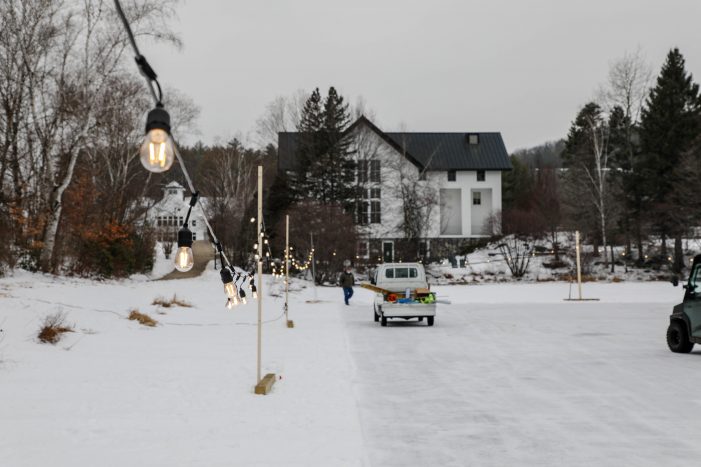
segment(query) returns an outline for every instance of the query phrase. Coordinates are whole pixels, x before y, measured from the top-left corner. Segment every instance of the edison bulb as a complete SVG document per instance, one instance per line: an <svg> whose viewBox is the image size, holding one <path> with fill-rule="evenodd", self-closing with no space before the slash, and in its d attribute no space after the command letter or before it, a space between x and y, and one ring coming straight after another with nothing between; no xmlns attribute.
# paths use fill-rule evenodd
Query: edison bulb
<svg viewBox="0 0 701 467"><path fill-rule="evenodd" d="M237 293L236 288L233 282L229 282L224 284L224 290L226 294L230 299L236 297Z"/></svg>
<svg viewBox="0 0 701 467"><path fill-rule="evenodd" d="M233 309L235 305L234 304L231 300L232 299L227 299L227 303L226 305L227 309Z"/></svg>
<svg viewBox="0 0 701 467"><path fill-rule="evenodd" d="M140 149L140 159L143 166L148 170L155 173L159 173L169 170L173 163L175 158L173 141L168 133L164 129L154 128L149 131L145 136Z"/></svg>
<svg viewBox="0 0 701 467"><path fill-rule="evenodd" d="M181 272L185 272L189 271L193 268L194 264L194 258L192 248L185 246L179 247L175 256L175 266L177 270Z"/></svg>

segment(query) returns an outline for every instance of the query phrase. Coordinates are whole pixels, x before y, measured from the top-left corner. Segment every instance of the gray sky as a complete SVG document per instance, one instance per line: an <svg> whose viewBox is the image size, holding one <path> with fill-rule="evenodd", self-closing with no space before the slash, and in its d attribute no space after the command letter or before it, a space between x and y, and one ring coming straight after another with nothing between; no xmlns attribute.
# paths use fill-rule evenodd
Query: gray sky
<svg viewBox="0 0 701 467"><path fill-rule="evenodd" d="M239 1L191 0L181 3L174 27L185 43L181 51L145 43L141 49L155 68L163 85L175 87L191 97L201 108L199 139L207 143L237 135L251 134L267 103L278 95L290 95L299 89L336 87L352 104L360 94L377 114L376 122L382 130L433 131L501 131L509 151L563 137L580 106L593 97L598 85L605 81L611 61L640 47L657 74L668 49L678 46L697 82L701 77L701 0L591 0L583 1L549 0L434 1L364 0L261 0Z"/></svg>

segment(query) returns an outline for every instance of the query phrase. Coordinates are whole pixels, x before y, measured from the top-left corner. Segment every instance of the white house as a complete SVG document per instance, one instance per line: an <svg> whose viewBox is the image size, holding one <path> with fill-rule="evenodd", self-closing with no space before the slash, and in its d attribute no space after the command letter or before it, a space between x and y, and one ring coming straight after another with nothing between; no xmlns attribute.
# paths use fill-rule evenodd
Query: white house
<svg viewBox="0 0 701 467"><path fill-rule="evenodd" d="M185 195L186 189L177 182L172 181L163 188L163 198L148 210L147 215L147 221L152 225L156 226L158 234L158 241L177 241L177 233L182 226L189 207L190 197ZM189 221L188 228L192 231L194 240L206 240L206 226L202 212L201 207L197 204L192 210Z"/></svg>
<svg viewBox="0 0 701 467"><path fill-rule="evenodd" d="M346 130L346 137L350 138L357 164L356 181L362 194L356 214L356 219L362 240L358 246L358 257L373 260L393 261L414 259L396 254L398 245L404 237L404 216L408 191L426 205L420 209L423 217L419 256L454 252L464 245L489 235L489 219L502 208L502 171L511 170L511 163L500 133L492 132L454 132L448 133L384 132L365 117L360 117ZM295 172L298 132L284 132L279 134L278 161L279 171Z"/></svg>

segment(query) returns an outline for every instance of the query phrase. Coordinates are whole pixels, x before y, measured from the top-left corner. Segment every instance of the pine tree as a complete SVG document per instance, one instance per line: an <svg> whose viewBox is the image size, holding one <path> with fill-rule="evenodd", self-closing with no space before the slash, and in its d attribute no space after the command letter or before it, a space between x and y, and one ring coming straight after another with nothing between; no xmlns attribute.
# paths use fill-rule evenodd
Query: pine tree
<svg viewBox="0 0 701 467"><path fill-rule="evenodd" d="M699 94L699 85L692 81L692 75L686 72L684 58L677 48L669 52L657 80L646 101L641 120L641 136L644 171L643 176L644 187L652 202L651 211L655 226L662 238L662 254L666 255L665 239L669 236L675 237L675 270L680 270L682 266L681 238L686 227L686 220L678 218L679 202L684 203L683 199L674 199L675 188L679 183L678 168L683 156L700 132L699 119L701 115L701 98Z"/></svg>
<svg viewBox="0 0 701 467"><path fill-rule="evenodd" d="M295 183L298 199L310 198L325 204L341 204L347 207L352 200L354 173L354 165L349 146L351 141L345 137L345 132L350 122L350 115L348 105L332 86L322 106L318 87L306 102L299 127L299 144L297 156L298 165Z"/></svg>
<svg viewBox="0 0 701 467"><path fill-rule="evenodd" d="M296 198L301 199L309 197L309 182L308 178L310 166L322 151L320 137L320 133L323 129L323 118L321 106L321 95L317 86L305 103L297 130L298 130L298 145L296 153L296 165L293 179L289 180L290 187Z"/></svg>

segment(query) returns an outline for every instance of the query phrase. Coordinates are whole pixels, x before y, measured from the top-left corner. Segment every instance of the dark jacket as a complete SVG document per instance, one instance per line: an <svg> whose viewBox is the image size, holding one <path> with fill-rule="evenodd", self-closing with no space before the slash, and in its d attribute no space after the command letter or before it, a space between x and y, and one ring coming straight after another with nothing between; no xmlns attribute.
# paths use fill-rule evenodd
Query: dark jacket
<svg viewBox="0 0 701 467"><path fill-rule="evenodd" d="M345 272L342 272L339 278L339 284L340 286L345 288L349 288L353 287L354 283L354 277L352 273L343 271Z"/></svg>

